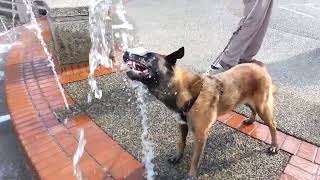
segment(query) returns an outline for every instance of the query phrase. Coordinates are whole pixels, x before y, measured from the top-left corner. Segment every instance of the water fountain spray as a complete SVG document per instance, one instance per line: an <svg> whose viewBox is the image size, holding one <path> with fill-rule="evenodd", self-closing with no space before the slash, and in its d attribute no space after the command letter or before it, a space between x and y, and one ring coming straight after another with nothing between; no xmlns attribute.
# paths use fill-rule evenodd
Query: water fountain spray
<svg viewBox="0 0 320 180"><path fill-rule="evenodd" d="M80 160L84 152L84 148L86 143L86 141L84 137L84 129L82 128L80 129L79 130L79 140L77 149L73 157L73 161L74 175L76 176L77 180L81 180L82 178L82 173L80 169Z"/></svg>
<svg viewBox="0 0 320 180"><path fill-rule="evenodd" d="M15 19L16 13L13 11L15 11L14 4L15 0L12 0L11 4L12 8L12 27L14 34L13 32L14 36L14 42L16 40L15 25Z"/></svg>
<svg viewBox="0 0 320 180"><path fill-rule="evenodd" d="M136 91L137 95L137 101L139 105L140 115L142 117L141 122L143 129L143 133L142 131L141 137L143 149L143 155L144 155L143 159L143 163L145 167L145 172L146 172L145 176L148 180L152 180L155 174L154 167L154 163L153 165L152 161L154 157L153 148L153 144L150 140L148 134L149 134L148 130L148 126L147 107L145 101L144 95L147 93L147 89L140 84L136 82L132 82L131 85Z"/></svg>
<svg viewBox="0 0 320 180"><path fill-rule="evenodd" d="M43 50L45 53L47 57L47 59L49 63L48 65L51 67L52 71L54 74L55 79L57 83L61 94L63 98L64 103L67 110L69 110L69 106L65 95L64 90L60 82L59 77L55 69L55 65L52 59L52 57L48 50L47 45L44 40L42 35L42 31L35 17L35 15L33 11L32 10L32 2L29 0L23 0L23 2L26 6L27 10L27 14L31 15L30 16L30 20L31 26L28 26L31 28L35 30L35 34L43 48Z"/></svg>
<svg viewBox="0 0 320 180"><path fill-rule="evenodd" d="M136 91L137 95L137 100L139 107L139 111L141 118L142 116L141 122L143 130L141 137L143 149L143 161L145 168L145 176L148 180L152 180L155 174L154 169L154 163L153 165L152 160L154 157L153 148L152 143L148 136L149 132L148 131L148 126L147 121L148 123L147 112L147 107L145 103L145 99L144 96L147 92L147 91L143 85L137 82L131 81L130 85ZM120 0L118 4L116 6L116 13L120 21L122 21L122 24L112 26L113 29L121 29L132 30L133 26L126 20L126 15L125 17L126 12L124 9L122 1ZM130 44L132 44L133 38L129 39L130 35L128 35L124 30L121 34L122 42L122 50L137 54L143 54L147 51L145 49L141 47L133 48L129 48ZM120 39L120 34L119 37Z"/></svg>
<svg viewBox="0 0 320 180"><path fill-rule="evenodd" d="M98 99L102 98L102 91L98 88L97 83L94 77L95 70L99 65L103 65L105 67L113 67L112 61L109 57L111 51L108 42L108 38L111 39L111 37L108 37L106 25L106 21L111 21L108 10L110 9L112 3L111 0L90 0L89 13L90 35L92 45L90 50L89 57L89 62L90 72L88 78L88 82L90 86L90 91L88 95L88 103L91 103L92 99L92 94L94 94L94 97Z"/></svg>

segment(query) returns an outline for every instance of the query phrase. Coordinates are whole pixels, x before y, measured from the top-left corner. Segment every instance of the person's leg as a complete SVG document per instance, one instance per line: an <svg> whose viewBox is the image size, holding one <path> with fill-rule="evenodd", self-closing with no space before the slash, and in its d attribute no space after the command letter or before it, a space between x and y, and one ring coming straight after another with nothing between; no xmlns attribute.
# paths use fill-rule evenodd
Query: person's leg
<svg viewBox="0 0 320 180"><path fill-rule="evenodd" d="M252 61L254 56L257 54L260 49L264 38L267 30L270 23L271 15L272 14L273 0L271 0L271 2L265 18L263 23L260 29L245 51L240 57L240 62L238 63L245 63L250 62Z"/></svg>
<svg viewBox="0 0 320 180"><path fill-rule="evenodd" d="M230 40L226 48L217 59L215 63L219 62L223 68L229 68L238 64L241 57L248 47L251 42L262 26L265 18L268 12L272 0L244 0L245 10L244 14L248 13L245 19L240 20L240 25L237 31L233 33L233 35ZM217 64L212 64L215 65Z"/></svg>
<svg viewBox="0 0 320 180"><path fill-rule="evenodd" d="M256 2L255 0L243 0L244 7L243 12L243 16L240 21L238 26L238 30L240 28L249 14L252 10Z"/></svg>

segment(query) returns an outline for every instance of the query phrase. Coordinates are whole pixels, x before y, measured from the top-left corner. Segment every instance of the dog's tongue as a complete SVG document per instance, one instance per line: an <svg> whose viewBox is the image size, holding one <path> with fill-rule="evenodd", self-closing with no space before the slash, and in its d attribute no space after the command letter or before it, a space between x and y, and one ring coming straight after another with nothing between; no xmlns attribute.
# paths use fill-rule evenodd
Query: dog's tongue
<svg viewBox="0 0 320 180"><path fill-rule="evenodd" d="M146 74L149 73L149 70L146 69L142 72Z"/></svg>
<svg viewBox="0 0 320 180"><path fill-rule="evenodd" d="M146 54L147 52L147 50L145 48L141 47L137 47L135 48L131 48L127 49L128 52L134 54L136 54L142 56Z"/></svg>

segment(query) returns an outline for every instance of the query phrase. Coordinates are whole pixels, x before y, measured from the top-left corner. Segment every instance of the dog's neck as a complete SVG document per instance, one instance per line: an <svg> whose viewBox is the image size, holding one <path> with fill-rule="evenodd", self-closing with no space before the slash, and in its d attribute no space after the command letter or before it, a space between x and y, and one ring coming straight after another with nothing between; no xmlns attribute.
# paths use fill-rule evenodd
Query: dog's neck
<svg viewBox="0 0 320 180"><path fill-rule="evenodd" d="M178 112L185 112L189 110L198 96L202 87L203 80L201 76L192 72L189 70L175 65L173 68L173 72L170 72L170 75L165 76L158 82L156 86L148 86L148 88L153 95L171 109Z"/></svg>
<svg viewBox="0 0 320 180"><path fill-rule="evenodd" d="M174 68L175 73L174 74L173 81L171 81L173 88L176 92L180 92L177 95L177 99L176 103L179 108L184 108L189 109L192 105L197 98L199 94L202 87L203 80L201 76L198 74L193 73L191 70L184 68L181 67L176 65Z"/></svg>
<svg viewBox="0 0 320 180"><path fill-rule="evenodd" d="M176 65L174 68L174 74L172 83L179 92L185 92L185 91L189 93L193 96L199 94L200 90L202 86L202 82L203 80L201 76L200 75L193 72L189 69L184 68Z"/></svg>

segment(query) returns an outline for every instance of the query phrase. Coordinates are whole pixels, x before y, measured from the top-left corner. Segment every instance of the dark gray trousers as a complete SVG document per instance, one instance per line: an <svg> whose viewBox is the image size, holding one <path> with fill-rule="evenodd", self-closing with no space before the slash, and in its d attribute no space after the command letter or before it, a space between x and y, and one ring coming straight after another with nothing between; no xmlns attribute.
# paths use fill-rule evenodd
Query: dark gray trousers
<svg viewBox="0 0 320 180"><path fill-rule="evenodd" d="M254 56L258 53L266 33L270 21L271 11L272 13L273 0L243 0L244 6L243 17L240 21L238 28L233 34L228 44L220 55L216 60L214 64L220 63L224 68L229 68L238 64L240 60L243 62L250 62Z"/></svg>

